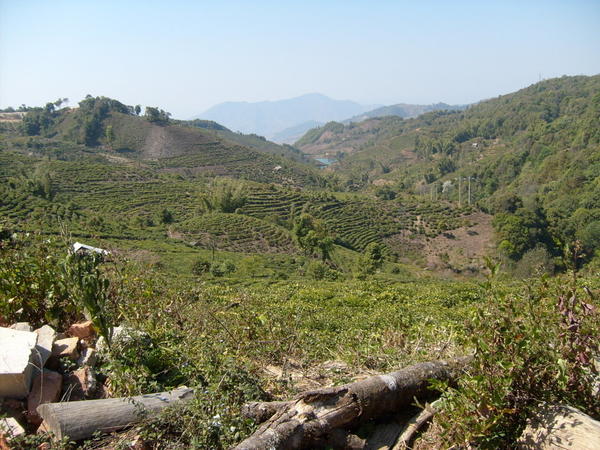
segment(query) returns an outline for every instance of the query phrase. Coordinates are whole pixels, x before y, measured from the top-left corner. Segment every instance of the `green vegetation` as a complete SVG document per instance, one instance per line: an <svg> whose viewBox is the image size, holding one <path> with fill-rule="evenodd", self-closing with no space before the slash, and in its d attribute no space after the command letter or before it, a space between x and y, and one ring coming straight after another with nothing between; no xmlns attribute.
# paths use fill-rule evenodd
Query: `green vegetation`
<svg viewBox="0 0 600 450"><path fill-rule="evenodd" d="M229 262L198 265L215 268L215 278L199 284L180 276L173 278L158 267L116 259L109 262L92 262L87 273L105 284L88 283L89 293L106 295L102 309L108 321L137 330L126 340L113 342L112 350L100 361L97 371L108 380L115 395L131 395L168 389L184 384L198 388L195 401L142 424L134 431L147 441L166 446L226 448L241 440L257 427L241 417L240 408L246 401L267 399L271 395L287 397L306 388L305 382L321 378L342 384L362 372L384 372L420 361L459 356L476 350L474 362L457 387L438 386L445 391L441 423L448 432L437 437L447 445L474 445L490 449L513 441L538 400L568 402L597 417L600 405L590 391L590 377L596 376L590 357L597 350L598 316L598 277L545 279L522 286L491 278L486 284L405 278L399 284L376 275L367 280L332 281L328 276L289 281L270 279L248 283L248 278L236 278L236 268ZM27 285L47 286L62 270L62 264L78 264L67 254L63 242L3 233L0 269L27 279ZM56 326L66 325L83 315L85 304L45 287L34 308L38 319L14 308L1 313L10 321L28 318L38 325L60 300L70 307L70 317L63 314ZM2 277L0 304L20 306L33 297L27 291L20 294L17 287L26 284L14 278ZM46 262L26 273L15 271L14 261L33 260ZM81 288L78 278L66 276L60 285L70 292ZM364 257L376 265L382 262L375 246L370 246ZM279 367L290 375L275 379L263 369L268 366ZM349 369L328 370L325 363L332 360ZM115 446L118 435L104 439L104 445Z"/></svg>
<svg viewBox="0 0 600 450"><path fill-rule="evenodd" d="M493 448L510 447L539 401L567 402L599 418L600 405L591 390L599 373L592 360L598 354L600 271L600 158L598 76L555 79L457 112L433 112L408 121L392 116L349 125L330 123L304 137L303 145L338 147L337 165L320 173L293 148L280 146L257 136L240 135L209 121L175 121L159 108L132 107L104 97L87 97L77 109L59 109L62 101L27 110L21 125L1 124L0 157L0 320L51 324L62 330L74 321L89 316L100 334L108 338L114 325L124 325L131 337L113 342L98 364L99 379L110 384L111 394L128 396L186 385L197 388L194 402L141 424L132 431L152 445L168 448L228 448L249 435L257 426L239 413L246 401L285 398L317 386L347 382L361 375L390 371L417 362L474 354L474 359L456 386L437 385L444 395L435 439L441 446ZM67 251L75 240L110 250L110 257L72 255ZM118 447L126 438L116 434L83 445ZM487 257L488 280L481 281L482 260Z"/></svg>
<svg viewBox="0 0 600 450"><path fill-rule="evenodd" d="M468 374L461 378L458 388L446 388L440 421L445 431L443 436L445 446L474 444L481 448L510 448L524 429L527 418L533 414L542 402L572 405L596 417L600 416L600 403L593 391L598 371L592 362L598 350L597 336L600 331L600 319L595 301L588 286L589 281L575 278L570 280L560 279L551 280L543 279L515 295L505 294L495 285L488 283L487 301L478 308L467 326L467 345L475 350L475 359Z"/></svg>
<svg viewBox="0 0 600 450"><path fill-rule="evenodd" d="M333 121L327 123L321 127L311 129L300 139L294 144L300 147L316 143L327 131L333 134L340 134L344 129L344 124L337 122Z"/></svg>
<svg viewBox="0 0 600 450"><path fill-rule="evenodd" d="M149 122L161 124L169 124L169 119L171 115L170 113L158 108L154 107L146 107L145 117Z"/></svg>
<svg viewBox="0 0 600 450"><path fill-rule="evenodd" d="M541 82L515 93L478 103L463 111L443 111L431 112L410 120L388 117L339 127L327 134L327 143L320 138L325 128L310 131L297 143L301 149L312 151L310 145L320 139L317 151L333 154L340 151L346 154L333 169L340 180L339 186L350 190L368 188L371 182L382 179L393 186L396 192L406 192L438 200L476 204L485 211L497 215L494 223L499 237L498 244L512 262L519 260L528 251L541 244L553 256L559 255L564 245L576 239L584 241L588 261L592 259L598 249L600 160L600 93L600 76L564 77ZM515 208L505 208L501 205L511 198L520 205ZM379 189L375 192L381 196L388 195Z"/></svg>

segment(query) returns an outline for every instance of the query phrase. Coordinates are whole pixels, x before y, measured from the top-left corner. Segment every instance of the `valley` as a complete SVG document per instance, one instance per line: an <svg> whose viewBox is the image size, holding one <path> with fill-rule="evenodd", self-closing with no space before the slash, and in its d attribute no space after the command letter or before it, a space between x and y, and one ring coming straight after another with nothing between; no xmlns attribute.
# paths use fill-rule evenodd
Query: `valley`
<svg viewBox="0 0 600 450"><path fill-rule="evenodd" d="M426 362L470 360L456 386L436 381L436 395L444 402L431 427L417 438L414 448L442 448L469 440L487 448L510 446L518 438L537 401L565 401L598 418L600 407L593 394L593 356L597 350L600 252L600 75L548 79L511 94L463 107L394 105L350 120L330 121L308 131L292 145L274 143L256 134L242 134L209 119L177 120L159 108L136 108L107 97L87 97L76 107L63 107L62 100L0 117L0 326L27 321L34 329L48 324L62 332L87 318L95 332L77 345L99 350L99 338L112 343L94 366L96 387L79 400L126 397L172 390L183 385L195 388L193 399L184 406L144 419L121 432L91 437L77 444L117 449L139 439L151 448L231 448L244 443L261 430L259 421L244 417L247 402L282 401L315 389L326 389ZM50 443L58 448L74 448L67 442L59 442L19 416L29 432L11 442L24 448ZM389 418L377 417L339 428L367 445ZM64 359L52 369L66 378L85 368ZM75 241L103 249L108 253L82 255L68 251ZM127 330L121 341L107 332L118 326ZM421 410L412 403L406 414ZM325 168L317 158L332 160Z"/></svg>

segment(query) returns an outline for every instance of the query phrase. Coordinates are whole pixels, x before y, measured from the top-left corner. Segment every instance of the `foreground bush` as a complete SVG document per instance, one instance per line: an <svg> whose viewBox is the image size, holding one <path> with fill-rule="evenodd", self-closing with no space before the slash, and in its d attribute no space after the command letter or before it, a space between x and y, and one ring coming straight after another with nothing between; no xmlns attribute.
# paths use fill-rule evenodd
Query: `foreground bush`
<svg viewBox="0 0 600 450"><path fill-rule="evenodd" d="M469 322L467 345L475 349L475 356L471 370L461 380L458 387L446 389L443 411L438 419L445 431L444 438L448 446L476 445L481 448L509 448L522 432L527 418L538 408L541 402L568 404L580 409L596 418L600 418L600 399L593 391L598 374L592 359L598 356L598 337L600 333L600 318L597 301L589 286L574 279L564 277L553 279L542 278L535 286L526 286L520 295L499 295L490 283L488 301L480 307Z"/></svg>

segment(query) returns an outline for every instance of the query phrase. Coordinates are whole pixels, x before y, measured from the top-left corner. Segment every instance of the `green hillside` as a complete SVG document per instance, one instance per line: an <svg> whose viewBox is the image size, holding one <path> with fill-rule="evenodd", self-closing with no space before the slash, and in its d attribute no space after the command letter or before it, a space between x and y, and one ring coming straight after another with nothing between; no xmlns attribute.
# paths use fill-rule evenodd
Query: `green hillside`
<svg viewBox="0 0 600 450"><path fill-rule="evenodd" d="M137 161L141 164L159 164L165 171L200 174L227 175L265 182L273 182L288 185L317 186L325 183L314 166L305 163L291 147L269 143L255 136L244 136L229 132L224 127L212 126L210 130L205 127L189 126L185 123L169 119L168 114L156 108L147 108L145 116L139 116L133 108L110 98L88 96L76 109L60 108L49 102L44 108L32 108L26 115L19 130L12 124L3 126L6 132L3 140L6 148L53 158L68 159L93 154L117 161Z"/></svg>
<svg viewBox="0 0 600 450"><path fill-rule="evenodd" d="M511 97L492 100L460 113L432 113L413 120L382 118L350 126L332 122L303 140L318 151L337 148L338 163L323 172L256 136L234 135L214 122L174 123L163 110L152 109L143 117L115 100L89 98L77 110L57 110L50 106L29 111L22 122L0 123L0 318L12 322L28 320L34 327L50 322L61 332L90 314L98 333L109 339L109 327L124 325L140 332L114 346L97 361L98 383L116 397L170 390L183 384L197 388L195 398L184 407L144 421L130 430L80 443L114 449L135 435L159 447L229 448L250 435L259 425L242 417L241 406L248 401L292 398L299 392L343 383L417 363L474 354L473 362L454 386L439 386L447 408L439 412L439 424L452 432L447 443L484 442L491 448L506 448L521 431L536 402L563 400L594 415L599 411L589 379L598 331L598 261L590 257L596 248L599 175L597 77L549 81L545 90L530 88ZM559 97L564 83L572 87L568 106L559 107L556 118L541 126L538 96ZM108 258L73 256L67 250L76 240L111 251ZM52 436L32 434L16 440L22 448L52 440ZM532 125L502 119L514 105ZM65 375L73 372L74 362L59 368ZM374 421L359 432L373 436ZM573 245L572 238L581 238L583 246ZM489 415L479 417L483 403Z"/></svg>
<svg viewBox="0 0 600 450"><path fill-rule="evenodd" d="M366 189L373 184L388 184L394 190L454 202L471 200L485 210L496 214L496 229L507 253L513 259L517 259L540 243L551 252L559 252L560 246L575 239L581 239L589 258L600 245L600 76L580 76L554 79L541 82L520 91L476 104L463 111L432 112L410 120L396 118L372 119L358 124L327 126L307 133L298 143L299 148L336 155L341 162L331 167L346 185Z"/></svg>
<svg viewBox="0 0 600 450"><path fill-rule="evenodd" d="M263 137L255 134L248 134L236 133L217 123L209 120L194 119L194 120L181 122L181 126L191 126L201 128L205 130L211 130L215 135L232 142L267 153L286 157L295 160L305 162L311 162L301 151L294 147L286 144L280 145L270 141Z"/></svg>

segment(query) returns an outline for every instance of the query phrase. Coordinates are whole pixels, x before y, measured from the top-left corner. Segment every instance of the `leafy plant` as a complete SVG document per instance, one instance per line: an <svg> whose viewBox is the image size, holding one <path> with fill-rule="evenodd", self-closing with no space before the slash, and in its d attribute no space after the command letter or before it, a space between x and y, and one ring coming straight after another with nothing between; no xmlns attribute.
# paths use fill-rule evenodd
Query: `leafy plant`
<svg viewBox="0 0 600 450"><path fill-rule="evenodd" d="M600 332L600 317L596 306L582 299L588 296L575 282L566 283L564 278L549 280L544 277L536 285L526 286L519 295L503 294L495 284L494 289L488 291L488 301L479 307L467 325L466 345L475 349L474 360L470 370L461 379L457 388L446 388L440 422L445 431L446 444L464 446L475 445L481 448L504 448L510 446L523 430L526 420L541 402L570 404L596 416L600 413L600 402L592 393L593 377L598 375L591 359L598 350L597 336Z"/></svg>
<svg viewBox="0 0 600 450"><path fill-rule="evenodd" d="M74 301L89 317L100 335L104 337L109 345L111 341L111 320L109 315L108 300L110 281L105 277L100 268L100 264L104 261L104 255L94 252L81 254L71 253L65 259L63 265L65 287Z"/></svg>
<svg viewBox="0 0 600 450"><path fill-rule="evenodd" d="M15 234L3 241L0 247L0 314L7 322L20 321L28 321L34 326L40 326L48 321L56 325L68 323L77 313L77 308L71 300L66 286L62 283L61 250L52 240L43 239L38 236L25 234Z"/></svg>
<svg viewBox="0 0 600 450"><path fill-rule="evenodd" d="M217 211L227 213L232 213L243 206L246 202L246 188L243 182L229 179L215 179L209 187L208 194L202 198L202 206L207 211Z"/></svg>

